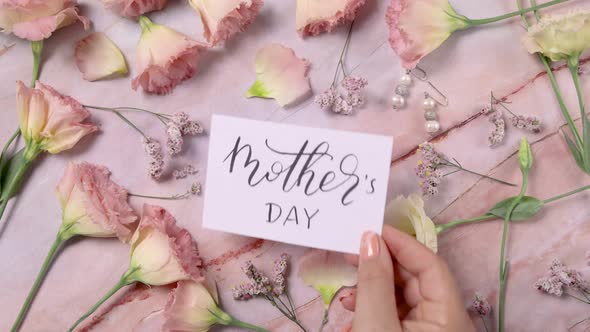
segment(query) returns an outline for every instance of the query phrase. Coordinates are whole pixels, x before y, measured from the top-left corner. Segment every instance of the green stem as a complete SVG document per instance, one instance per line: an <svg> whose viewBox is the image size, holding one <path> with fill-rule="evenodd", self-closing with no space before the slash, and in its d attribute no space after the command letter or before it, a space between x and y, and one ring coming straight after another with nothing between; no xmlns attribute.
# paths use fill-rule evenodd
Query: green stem
<svg viewBox="0 0 590 332"><path fill-rule="evenodd" d="M324 311L324 312L321 324L319 328L318 332L322 332L325 326L328 322L328 318L329 310L326 308Z"/></svg>
<svg viewBox="0 0 590 332"><path fill-rule="evenodd" d="M587 301L581 298L569 293L565 292L564 291L564 295L571 297L577 300L586 304L590 304L590 302Z"/></svg>
<svg viewBox="0 0 590 332"><path fill-rule="evenodd" d="M582 120L582 130L584 138L581 145L582 157L585 168L586 171L590 169L590 155L588 155L588 150L589 150L587 146L590 142L586 141L589 136L588 132L590 129L588 126L588 122L585 111L585 104L582 89L579 78L579 55L573 55L568 61L568 67L571 73L572 78L574 83L577 95L580 111L580 116Z"/></svg>
<svg viewBox="0 0 590 332"><path fill-rule="evenodd" d="M117 111L111 111L114 113L121 119L131 127L139 133L147 140L149 140L148 136L142 131L134 124L128 119L119 112Z"/></svg>
<svg viewBox="0 0 590 332"><path fill-rule="evenodd" d="M127 279L129 273L125 273L122 277L112 289L108 291L106 295L105 295L94 305L83 315L68 329L68 332L72 332L78 325L91 315L106 301L122 288L134 282L135 281Z"/></svg>
<svg viewBox="0 0 590 332"><path fill-rule="evenodd" d="M485 319L486 318L482 315L480 315L482 322L486 332L489 332Z"/></svg>
<svg viewBox="0 0 590 332"><path fill-rule="evenodd" d="M15 132L9 139L5 145L0 155L0 173L2 170L2 165L3 165L2 161L8 149L12 144L12 143L20 134L20 129L17 129ZM0 178L1 176L3 174L0 174Z"/></svg>
<svg viewBox="0 0 590 332"><path fill-rule="evenodd" d="M129 193L128 196L143 198L149 199L168 200L182 200L187 198L191 195L188 194L168 196L156 196L144 195Z"/></svg>
<svg viewBox="0 0 590 332"><path fill-rule="evenodd" d="M487 179L498 182L499 183L510 186L515 187L516 185L499 179L482 174L466 169L462 167L459 167L459 169L468 173L480 176Z"/></svg>
<svg viewBox="0 0 590 332"><path fill-rule="evenodd" d="M140 25L142 29L142 33L148 32L151 31L151 28L154 24L148 17L141 15L138 20Z"/></svg>
<svg viewBox="0 0 590 332"><path fill-rule="evenodd" d="M228 324L230 325L247 329L254 331L263 332L269 332L269 331L261 327L251 324L241 321L232 317L232 319L230 323Z"/></svg>
<svg viewBox="0 0 590 332"><path fill-rule="evenodd" d="M344 77L346 77L346 73L344 67L344 58L347 50L350 43L352 30L354 24L354 20L353 20L350 25L346 41L341 52L338 64L336 69L331 87L334 88L336 84L337 79L339 70L342 70Z"/></svg>
<svg viewBox="0 0 590 332"><path fill-rule="evenodd" d="M40 66L42 54L43 46L43 40L39 41L35 41L31 42L31 46L33 55L34 63L32 76L31 87L35 87L36 82L39 76L40 70Z"/></svg>
<svg viewBox="0 0 590 332"><path fill-rule="evenodd" d="M585 191L590 189L590 184L589 186L585 186L580 188L563 194L544 200L543 203L545 204L553 202L569 196Z"/></svg>
<svg viewBox="0 0 590 332"><path fill-rule="evenodd" d="M44 261L32 287L31 288L25 301L10 331L13 332L17 332L30 306L32 301L36 295L39 289L42 282L45 277L50 266L56 255L58 249L67 239L62 236L61 232L59 232Z"/></svg>
<svg viewBox="0 0 590 332"><path fill-rule="evenodd" d="M492 215L484 215L482 216L468 219L458 220L436 226L436 230L439 235L449 229L459 225L470 223L475 223L477 222L489 220L497 218L496 216Z"/></svg>
<svg viewBox="0 0 590 332"><path fill-rule="evenodd" d="M467 28L475 26L483 25L496 22L521 15L558 4L565 2L570 0L554 0L546 3L525 9L516 11L502 15L490 18L482 19L473 19L463 18L457 17L464 20L468 24Z"/></svg>

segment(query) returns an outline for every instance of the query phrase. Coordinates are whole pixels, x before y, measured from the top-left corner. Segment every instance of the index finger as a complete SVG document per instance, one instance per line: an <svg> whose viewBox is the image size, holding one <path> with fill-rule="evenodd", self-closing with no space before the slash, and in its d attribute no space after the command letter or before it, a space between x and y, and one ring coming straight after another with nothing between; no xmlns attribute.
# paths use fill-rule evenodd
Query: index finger
<svg viewBox="0 0 590 332"><path fill-rule="evenodd" d="M398 263L409 272L414 275L418 275L430 269L439 262L438 256L411 236L398 230L391 226L385 225L383 229L382 237L390 251L391 254Z"/></svg>

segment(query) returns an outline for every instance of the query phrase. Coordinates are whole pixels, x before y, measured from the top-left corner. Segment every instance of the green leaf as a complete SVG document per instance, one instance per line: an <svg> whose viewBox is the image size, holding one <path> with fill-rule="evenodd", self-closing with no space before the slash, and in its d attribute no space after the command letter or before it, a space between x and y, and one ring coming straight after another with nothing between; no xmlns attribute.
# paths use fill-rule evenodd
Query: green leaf
<svg viewBox="0 0 590 332"><path fill-rule="evenodd" d="M563 133L569 148L577 164L580 168L584 170L584 166L583 157L581 152L571 138L564 132Z"/></svg>
<svg viewBox="0 0 590 332"><path fill-rule="evenodd" d="M0 196L0 201L7 200L15 196L19 188L22 181L24 172L23 167L29 168L30 163L24 158L24 154L25 148L19 150L16 154L9 159L6 160L6 164L2 168L0 188L2 188Z"/></svg>
<svg viewBox="0 0 590 332"><path fill-rule="evenodd" d="M590 172L590 123L588 119L586 114L585 113L582 117L583 125L583 135L582 158L584 167L583 168L587 173Z"/></svg>
<svg viewBox="0 0 590 332"><path fill-rule="evenodd" d="M271 98L270 93L266 88L261 81L257 80L246 93L246 97L250 98L250 97Z"/></svg>
<svg viewBox="0 0 590 332"><path fill-rule="evenodd" d="M520 221L527 220L541 211L544 205L543 201L531 196L524 196L520 201L512 212L511 221ZM505 218L508 210L512 204L519 197L512 197L502 201L498 203L489 211L488 211L487 215L492 215L497 217L503 219Z"/></svg>

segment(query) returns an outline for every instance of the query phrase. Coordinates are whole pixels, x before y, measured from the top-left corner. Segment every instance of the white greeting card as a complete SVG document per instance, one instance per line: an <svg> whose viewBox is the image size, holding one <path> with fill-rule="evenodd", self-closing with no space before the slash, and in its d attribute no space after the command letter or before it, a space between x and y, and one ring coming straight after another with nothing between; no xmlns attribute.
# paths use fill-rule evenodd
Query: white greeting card
<svg viewBox="0 0 590 332"><path fill-rule="evenodd" d="M219 115L213 115L211 126L203 224L206 228L304 246L350 253L358 253L362 234L369 230L380 234L383 220L393 141L391 137L294 126Z"/></svg>

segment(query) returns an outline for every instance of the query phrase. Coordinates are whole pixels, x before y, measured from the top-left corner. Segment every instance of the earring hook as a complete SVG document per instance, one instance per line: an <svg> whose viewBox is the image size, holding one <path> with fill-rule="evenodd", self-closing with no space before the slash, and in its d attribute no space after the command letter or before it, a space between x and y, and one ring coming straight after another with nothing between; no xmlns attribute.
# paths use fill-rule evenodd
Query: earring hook
<svg viewBox="0 0 590 332"><path fill-rule="evenodd" d="M418 66L417 65L414 69L408 70L407 71L408 74L410 74L416 78L421 81L428 81L428 76L425 70L424 70Z"/></svg>
<svg viewBox="0 0 590 332"><path fill-rule="evenodd" d="M445 107L446 107L449 105L449 101L446 95L441 92L432 82L428 81L426 81L438 94L439 96L443 98L444 102L442 102L439 100L435 98L427 92L425 92L425 96L426 98L428 97L432 98L435 102Z"/></svg>

